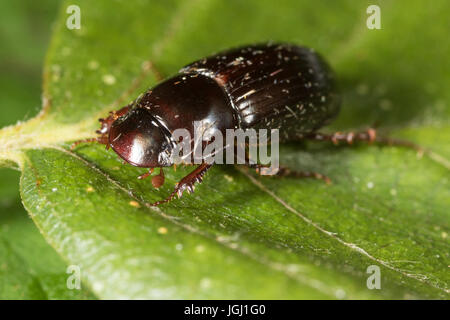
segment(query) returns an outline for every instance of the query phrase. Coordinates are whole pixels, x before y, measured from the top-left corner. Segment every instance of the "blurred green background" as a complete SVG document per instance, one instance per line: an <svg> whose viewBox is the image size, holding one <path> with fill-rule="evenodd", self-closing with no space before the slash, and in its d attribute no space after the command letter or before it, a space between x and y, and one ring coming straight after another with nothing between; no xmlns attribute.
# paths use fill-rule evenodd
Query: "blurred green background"
<svg viewBox="0 0 450 320"><path fill-rule="evenodd" d="M82 298L86 293L66 289L66 264L54 250L43 238L23 207L19 195L19 172L15 170L0 168L0 299L43 299ZM0 98L0 127L29 119L38 113L41 108L42 72L44 59L50 39L52 28L60 2L56 0L33 1L29 0L20 1L0 1L0 10L2 17L0 24L0 85L2 94Z"/></svg>
<svg viewBox="0 0 450 320"><path fill-rule="evenodd" d="M39 1L23 0L21 1L2 1L0 5L2 16L0 23L0 40L2 44L0 51L1 85L3 93L1 99L0 127L33 117L41 108L41 83L43 62L50 38L52 25L56 16L59 1L53 0Z"/></svg>

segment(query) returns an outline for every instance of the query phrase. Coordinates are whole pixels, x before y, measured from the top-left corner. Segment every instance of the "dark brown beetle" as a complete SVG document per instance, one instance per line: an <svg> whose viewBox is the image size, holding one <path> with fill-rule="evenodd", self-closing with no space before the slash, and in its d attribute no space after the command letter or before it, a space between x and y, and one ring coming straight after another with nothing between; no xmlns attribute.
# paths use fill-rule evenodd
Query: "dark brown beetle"
<svg viewBox="0 0 450 320"><path fill-rule="evenodd" d="M228 129L241 128L241 129L254 128L280 129L280 141L308 139L352 142L357 141L375 141L375 131L371 129L365 132L326 135L315 132L336 116L339 110L340 100L336 91L332 72L326 63L314 50L290 44L269 43L260 45L246 46L219 53L195 62L181 69L177 75L164 81L148 91L134 103L111 113L107 119L101 119L100 137L76 142L73 147L82 142L98 142L110 147L124 160L134 166L149 168L149 172L138 178L144 178L150 175L155 167L160 167L160 174L152 178L152 182L155 187L159 187L165 182L162 167L172 166L170 155L175 143L171 133L178 128L184 128L193 134L193 121L206 121L222 132ZM178 183L173 193L167 199L151 204L156 205L170 201L177 193L180 197L184 190L193 191L195 182L201 182L203 175L213 164L203 163ZM278 173L306 177L314 177L328 181L326 177L316 173L295 172L282 168Z"/></svg>

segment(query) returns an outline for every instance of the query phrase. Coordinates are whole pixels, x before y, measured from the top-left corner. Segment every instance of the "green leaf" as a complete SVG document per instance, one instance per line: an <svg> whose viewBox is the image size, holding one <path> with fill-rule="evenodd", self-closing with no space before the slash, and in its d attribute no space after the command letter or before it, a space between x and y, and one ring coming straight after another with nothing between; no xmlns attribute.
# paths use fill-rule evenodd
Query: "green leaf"
<svg viewBox="0 0 450 320"><path fill-rule="evenodd" d="M11 192L11 181L18 181L19 173L2 169L0 172L2 179L0 183L0 211L0 298L5 299L90 299L94 297L86 290L68 289L66 284L69 276L66 272L66 264L58 255L45 241L34 224L29 218L18 200L17 186L13 185L17 191Z"/></svg>
<svg viewBox="0 0 450 320"><path fill-rule="evenodd" d="M24 124L2 130L0 134L0 158L17 162L22 171L21 192L24 205L46 238L68 262L80 266L85 282L99 298L261 298L284 299L307 298L449 298L449 169L450 145L448 75L450 71L449 48L436 42L446 42L449 23L445 13L450 7L446 1L435 1L431 7L420 1L409 2L407 11L400 2L381 2L382 30L368 30L365 22L368 3L351 1L316 2L288 1L275 5L270 1L172 1L159 2L141 1L132 4L106 1L69 1L62 6L47 59L44 77L44 110L40 116ZM144 61L150 61L166 76L173 74L183 65L213 52L240 44L270 40L297 42L315 48L329 59L339 78L345 103L340 116L330 130L363 128L377 122L394 137L406 138L431 150L424 155L394 147L363 146L337 147L326 144L286 145L281 150L282 162L295 169L319 171L331 177L334 184L328 186L318 181L259 177L244 169L216 165L192 195L156 208L145 205L167 195L188 169L167 170L165 187L155 191L150 184L136 179L142 170L121 163L115 154L99 146L85 146L74 152L67 150L70 141L93 136L97 118L133 99L156 81ZM83 27L79 30L68 30L65 26L67 4L78 4L81 9ZM381 290L369 290L366 284L369 265L378 265L381 271Z"/></svg>
<svg viewBox="0 0 450 320"><path fill-rule="evenodd" d="M35 225L29 218L20 201L18 189L18 182L20 177L16 163L2 158L2 165L16 170L16 171L0 169L0 299L77 299L94 298L87 290L72 290L67 288L66 283L70 275L66 273L67 265L48 243L47 244ZM0 75L0 85L7 94L1 96L1 104L8 107L0 108L0 126L7 125L25 117L30 117L39 111L41 72L40 68L48 40L45 35L49 38L49 31L42 26L49 26L53 18L51 13L56 13L56 3L48 1L45 3L22 2L18 3L4 2L0 3L0 11L4 14L4 18L0 22L0 39L2 46L0 63L2 71ZM27 14L33 13L32 18Z"/></svg>

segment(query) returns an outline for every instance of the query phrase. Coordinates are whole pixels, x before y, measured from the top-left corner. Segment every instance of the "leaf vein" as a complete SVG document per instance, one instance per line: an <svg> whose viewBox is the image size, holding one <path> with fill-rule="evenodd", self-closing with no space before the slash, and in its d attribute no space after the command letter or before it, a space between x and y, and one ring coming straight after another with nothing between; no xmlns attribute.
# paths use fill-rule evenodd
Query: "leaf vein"
<svg viewBox="0 0 450 320"><path fill-rule="evenodd" d="M438 285L426 280L431 278L425 275L420 275L406 272L400 269L393 266L389 263L379 258L375 257L369 253L364 249L353 243L347 242L342 239L338 237L336 233L329 231L325 229L292 207L285 201L270 190L263 184L254 177L247 172L241 169L238 170L245 175L251 182L261 190L269 195L289 211L299 217L304 221L319 231L323 233L337 241L341 244L359 253L369 259L389 269L399 273L405 276L419 281L433 287L441 290L447 293L450 293L450 289Z"/></svg>

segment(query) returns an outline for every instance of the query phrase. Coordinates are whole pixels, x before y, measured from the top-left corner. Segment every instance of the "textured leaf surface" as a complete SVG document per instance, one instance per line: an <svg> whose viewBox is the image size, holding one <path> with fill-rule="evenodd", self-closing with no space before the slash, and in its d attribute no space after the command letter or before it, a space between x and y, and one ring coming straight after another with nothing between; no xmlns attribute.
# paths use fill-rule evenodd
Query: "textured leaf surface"
<svg viewBox="0 0 450 320"><path fill-rule="evenodd" d="M9 139L0 150L1 158L18 162L22 171L21 191L24 204L45 237L66 260L81 267L85 282L99 298L449 298L449 286L449 156L449 47L435 42L445 42L449 25L445 15L450 6L444 1L434 1L432 7L418 1L408 3L408 13L400 2L380 2L382 13L382 30L368 30L365 24L367 3L350 1L319 2L287 1L274 6L272 1L140 1L131 6L126 2L79 1L82 14L82 30L65 29L66 8L63 4L46 64L44 112L37 118L19 127L3 129L0 140ZM96 119L132 99L156 81L144 62L149 60L166 75L174 74L180 66L213 52L240 44L270 40L296 42L313 47L330 60L340 79L345 103L341 115L330 130L360 128L378 122L395 137L407 138L431 149L430 153L420 157L412 151L397 148L357 146L352 148L312 144L282 146L282 162L292 168L322 172L334 179L331 187L316 181L259 177L241 168L218 166L212 169L196 193L158 208L149 208L145 204L164 197L188 169L168 170L166 186L155 191L150 184L135 178L143 171L121 163L114 154L98 146L85 146L72 153L67 150L70 141L91 136L96 126ZM366 284L370 264L381 267L382 290L369 290Z"/></svg>
<svg viewBox="0 0 450 320"><path fill-rule="evenodd" d="M85 290L69 290L66 285L69 276L66 272L66 264L58 255L44 240L33 223L27 216L18 200L17 187L15 194L10 191L11 186L1 182L0 191L1 198L0 205L1 212L0 217L0 295L1 299L84 299L93 297ZM18 180L18 174L14 172L6 172L4 168L1 171L2 181Z"/></svg>
<svg viewBox="0 0 450 320"><path fill-rule="evenodd" d="M28 216L21 203L18 190L19 172L1 168L0 173L0 299L74 299L93 298L85 289L81 291L67 289L66 282L70 274L66 274L67 265L55 251L47 244L35 225ZM28 2L1 2L0 9L4 16L0 23L0 41L2 45L0 52L0 85L4 93L0 99L0 126L8 125L20 119L29 118L39 111L39 107L41 91L41 72L40 68L49 38L50 28L44 28L52 23L56 11L56 3L52 1L41 1L40 3ZM6 166L17 167L13 162L7 161ZM31 18L29 12L33 13Z"/></svg>

